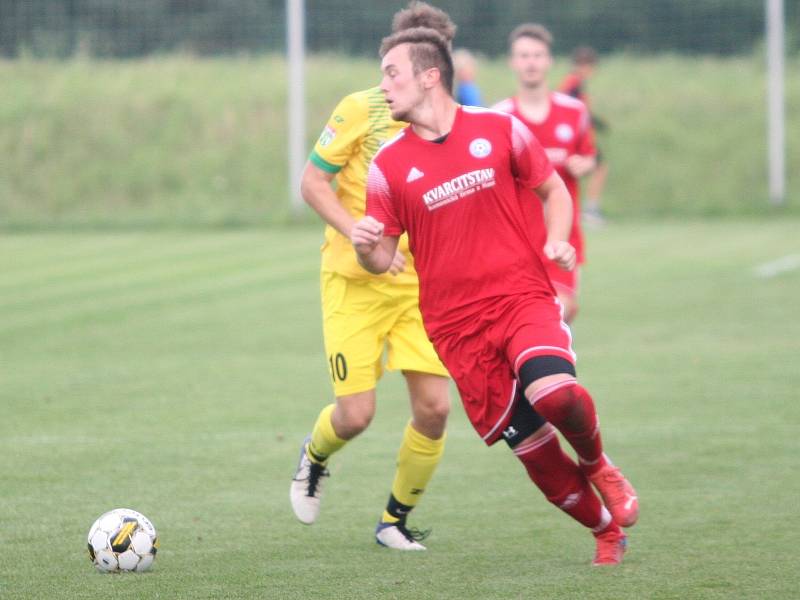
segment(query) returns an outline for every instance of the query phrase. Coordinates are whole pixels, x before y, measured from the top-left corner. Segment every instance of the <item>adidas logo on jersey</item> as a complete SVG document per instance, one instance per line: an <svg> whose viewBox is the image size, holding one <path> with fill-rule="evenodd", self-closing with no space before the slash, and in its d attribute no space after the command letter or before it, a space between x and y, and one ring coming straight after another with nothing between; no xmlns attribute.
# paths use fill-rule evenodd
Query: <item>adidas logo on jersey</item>
<svg viewBox="0 0 800 600"><path fill-rule="evenodd" d="M417 180L423 177L425 174L415 167L412 167L408 174L406 182L412 182Z"/></svg>

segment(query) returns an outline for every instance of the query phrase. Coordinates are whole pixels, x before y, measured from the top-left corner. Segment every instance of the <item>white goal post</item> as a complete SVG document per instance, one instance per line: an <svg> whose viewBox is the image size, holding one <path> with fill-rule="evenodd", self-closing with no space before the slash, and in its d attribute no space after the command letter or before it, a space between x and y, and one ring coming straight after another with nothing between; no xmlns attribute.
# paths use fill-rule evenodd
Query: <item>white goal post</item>
<svg viewBox="0 0 800 600"><path fill-rule="evenodd" d="M772 204L781 205L785 202L786 184L785 161L785 117L784 58L785 50L784 41L785 17L783 0L766 0L766 22L767 76L768 169L769 177L769 199Z"/></svg>
<svg viewBox="0 0 800 600"><path fill-rule="evenodd" d="M287 28L287 44L288 66L287 70L288 86L287 100L288 108L288 172L289 192L292 214L301 213L304 203L300 195L300 180L306 157L305 139L306 135L305 126L306 118L305 79L305 11L304 0L286 0Z"/></svg>

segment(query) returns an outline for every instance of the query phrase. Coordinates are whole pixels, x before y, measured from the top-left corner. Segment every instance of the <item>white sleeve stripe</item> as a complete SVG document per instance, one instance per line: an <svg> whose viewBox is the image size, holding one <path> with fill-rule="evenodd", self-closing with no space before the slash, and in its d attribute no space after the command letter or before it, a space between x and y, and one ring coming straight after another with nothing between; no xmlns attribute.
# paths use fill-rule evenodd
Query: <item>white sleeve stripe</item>
<svg viewBox="0 0 800 600"><path fill-rule="evenodd" d="M462 106L461 108L464 112L476 114L485 114L485 113L501 115L501 116L508 117L508 113L498 110L494 108L477 107L471 106Z"/></svg>
<svg viewBox="0 0 800 600"><path fill-rule="evenodd" d="M558 104L565 106L578 109L584 109L586 104L577 98L561 92L553 92L552 97L553 101Z"/></svg>
<svg viewBox="0 0 800 600"><path fill-rule="evenodd" d="M518 119L512 115L507 115L511 117L512 127L512 138L513 150L516 156L520 156L526 148L530 146L533 140L533 135L527 127Z"/></svg>
<svg viewBox="0 0 800 600"><path fill-rule="evenodd" d="M367 178L367 187L373 192L385 197L390 196L390 188L387 180L385 176L378 165L373 161L369 168Z"/></svg>
<svg viewBox="0 0 800 600"><path fill-rule="evenodd" d="M511 113L514 108L513 101L509 98L507 98L498 102L491 107L492 110L498 111L506 113Z"/></svg>

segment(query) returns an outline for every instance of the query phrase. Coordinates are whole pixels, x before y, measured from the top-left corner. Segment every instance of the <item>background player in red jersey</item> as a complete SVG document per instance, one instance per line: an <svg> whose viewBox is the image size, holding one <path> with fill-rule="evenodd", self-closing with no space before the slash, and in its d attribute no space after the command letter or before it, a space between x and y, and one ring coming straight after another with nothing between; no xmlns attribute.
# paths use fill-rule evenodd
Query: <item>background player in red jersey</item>
<svg viewBox="0 0 800 600"><path fill-rule="evenodd" d="M584 103L591 112L591 122L596 131L602 132L608 129L608 122L592 111L587 91L587 82L594 74L598 60L596 51L589 47L583 46L575 49L572 55L572 70L565 77L559 85L559 91L578 99ZM583 218L586 223L599 226L605 223L600 204L608 172L608 164L598 148L597 155L597 165L588 178L586 189L586 201L583 208Z"/></svg>
<svg viewBox="0 0 800 600"><path fill-rule="evenodd" d="M361 263L369 272L380 273L390 269L400 235L406 230L420 279L420 307L427 333L457 385L470 422L488 445L504 438L547 499L592 531L596 539L595 565L620 563L627 539L619 527L634 525L639 513L636 492L603 453L596 411L591 396L576 380L571 338L538 253L530 212L524 206L534 198L518 193L523 186L535 191L544 203L547 232L543 254L567 270L575 266L575 251L567 241L572 221L572 204L568 191L533 134L513 115L472 107L459 107L452 97L453 67L446 41L433 30L418 27L386 37L381 48L383 78L381 86L394 119L411 123L375 155L367 179L367 215L353 226L351 240ZM561 450L555 430L559 429L578 454L579 465ZM591 484L601 493L605 507L595 495Z"/></svg>
<svg viewBox="0 0 800 600"><path fill-rule="evenodd" d="M517 78L518 86L516 95L497 103L494 108L512 114L523 122L543 146L548 156L567 186L573 201L573 222L569 242L576 248L578 268L566 272L552 261L544 260L545 266L564 309L565 322L571 323L579 310L577 300L580 266L585 260L584 242L580 220L580 194L579 179L596 168L594 138L588 110L581 101L565 94L551 91L547 79L553 63L551 52L552 36L546 28L538 24L523 24L514 29L510 35L510 65Z"/></svg>

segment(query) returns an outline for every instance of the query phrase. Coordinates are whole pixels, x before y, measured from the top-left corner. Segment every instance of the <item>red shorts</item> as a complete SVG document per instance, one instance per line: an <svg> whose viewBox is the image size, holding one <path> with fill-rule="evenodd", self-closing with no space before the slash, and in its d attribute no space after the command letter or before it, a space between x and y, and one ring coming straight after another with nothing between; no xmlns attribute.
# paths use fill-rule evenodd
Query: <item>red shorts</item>
<svg viewBox="0 0 800 600"><path fill-rule="evenodd" d="M567 271L562 269L553 261L544 259L543 262L548 276L553 286L558 294L566 295L573 298L577 297L579 288L579 279L580 267L576 266L572 271Z"/></svg>
<svg viewBox="0 0 800 600"><path fill-rule="evenodd" d="M457 386L465 410L473 426L488 446L499 439L511 416L518 392L517 376L520 366L531 357L548 355L562 357L574 365L575 355L571 347L571 331L561 318L561 307L555 298L514 296L495 303L476 314L469 327L437 337L432 343Z"/></svg>

